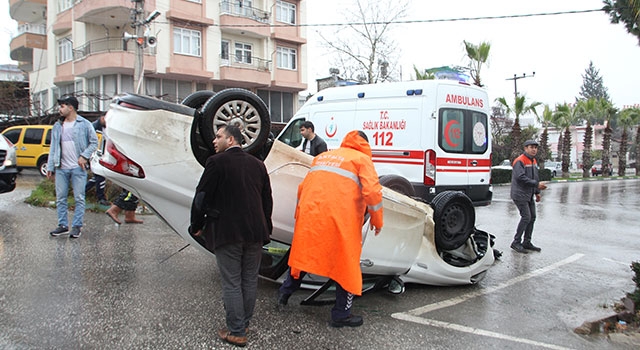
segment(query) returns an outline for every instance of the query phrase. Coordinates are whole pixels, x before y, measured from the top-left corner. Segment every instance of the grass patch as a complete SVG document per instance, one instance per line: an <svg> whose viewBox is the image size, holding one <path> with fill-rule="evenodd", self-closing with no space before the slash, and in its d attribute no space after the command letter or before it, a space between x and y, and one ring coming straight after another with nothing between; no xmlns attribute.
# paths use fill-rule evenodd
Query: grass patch
<svg viewBox="0 0 640 350"><path fill-rule="evenodd" d="M56 206L55 181L45 178L36 185L35 189L31 192L30 196L25 199L25 202L34 206L55 208ZM95 187L85 194L85 206L87 210L98 210L99 207L95 193ZM105 196L109 199L115 199L123 189L107 180L105 188ZM67 199L69 209L73 209L75 205L75 201L73 195L73 190L70 185L69 191L69 195ZM90 173L88 178L92 178Z"/></svg>

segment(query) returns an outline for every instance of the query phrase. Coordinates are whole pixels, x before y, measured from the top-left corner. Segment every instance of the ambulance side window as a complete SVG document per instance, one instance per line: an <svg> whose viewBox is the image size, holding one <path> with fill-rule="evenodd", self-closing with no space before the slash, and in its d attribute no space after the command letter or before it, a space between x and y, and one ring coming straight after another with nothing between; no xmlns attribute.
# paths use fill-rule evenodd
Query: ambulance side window
<svg viewBox="0 0 640 350"><path fill-rule="evenodd" d="M440 146L444 151L458 153L463 152L464 148L464 114L463 110L451 109L444 109L440 111L439 130L439 140Z"/></svg>
<svg viewBox="0 0 640 350"><path fill-rule="evenodd" d="M447 152L454 153L481 154L487 151L489 141L487 124L488 119L486 114L479 112L461 109L444 108L439 111L438 134L438 143L441 149Z"/></svg>
<svg viewBox="0 0 640 350"><path fill-rule="evenodd" d="M473 142L471 143L472 145L471 153L483 153L487 150L488 144L489 139L488 138L487 118L486 114L477 112L471 112L472 138Z"/></svg>
<svg viewBox="0 0 640 350"><path fill-rule="evenodd" d="M306 119L299 119L289 124L288 128L283 131L279 137L279 141L280 141L296 149L302 142L302 136L300 133L300 126Z"/></svg>

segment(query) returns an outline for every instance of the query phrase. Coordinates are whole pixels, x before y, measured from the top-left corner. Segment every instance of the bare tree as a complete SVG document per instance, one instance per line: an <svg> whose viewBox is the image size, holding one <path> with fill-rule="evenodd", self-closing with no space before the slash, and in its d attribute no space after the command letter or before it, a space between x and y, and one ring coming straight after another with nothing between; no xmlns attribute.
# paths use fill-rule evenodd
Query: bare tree
<svg viewBox="0 0 640 350"><path fill-rule="evenodd" d="M319 33L326 47L334 51L336 57L333 66L339 67L345 78L365 83L374 83L397 80L399 73L397 62L399 51L391 35L392 30L395 22L405 17L408 4L408 0L356 0L353 8L348 9L344 11L344 17L347 24L338 28L333 34L329 35Z"/></svg>

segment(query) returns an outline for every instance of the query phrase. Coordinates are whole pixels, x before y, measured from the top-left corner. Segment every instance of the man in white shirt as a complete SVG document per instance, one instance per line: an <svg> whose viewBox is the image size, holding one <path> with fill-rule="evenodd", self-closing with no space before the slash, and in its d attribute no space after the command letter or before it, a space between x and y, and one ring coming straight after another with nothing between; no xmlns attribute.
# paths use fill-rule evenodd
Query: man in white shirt
<svg viewBox="0 0 640 350"><path fill-rule="evenodd" d="M73 95L58 99L60 118L53 126L50 152L47 167L47 179L55 178L56 203L58 226L48 234L54 237L69 231L67 212L67 199L70 184L73 188L75 207L70 238L80 238L85 208L85 186L87 179L88 160L96 149L98 140L94 128L88 120L77 114L78 101Z"/></svg>

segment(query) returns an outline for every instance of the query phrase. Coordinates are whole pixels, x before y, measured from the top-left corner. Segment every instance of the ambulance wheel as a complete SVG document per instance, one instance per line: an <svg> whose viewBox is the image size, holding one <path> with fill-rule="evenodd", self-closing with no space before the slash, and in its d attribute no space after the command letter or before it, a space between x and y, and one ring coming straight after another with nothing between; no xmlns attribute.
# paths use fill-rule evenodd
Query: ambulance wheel
<svg viewBox="0 0 640 350"><path fill-rule="evenodd" d="M379 181L381 185L388 188L407 196L411 197L415 197L415 192L413 187L409 181L405 178L401 176L395 175L384 175L380 177Z"/></svg>
<svg viewBox="0 0 640 350"><path fill-rule="evenodd" d="M202 108L202 126L201 130L203 138L204 144L211 144L219 127L226 125L236 125L241 128L243 139L241 143L244 150L249 153L256 154L262 151L262 148L270 132L270 117L268 109L264 102L255 94L245 89L233 88L229 88L221 91L214 95L206 102Z"/></svg>
<svg viewBox="0 0 640 350"><path fill-rule="evenodd" d="M215 92L207 90L201 90L193 93L187 96L180 104L196 109L191 130L191 140L190 140L192 151L196 159L203 167L206 162L206 159L211 155L215 154L215 150L212 143L206 143L202 136L202 127L203 127L201 110L203 106L215 93Z"/></svg>
<svg viewBox="0 0 640 350"><path fill-rule="evenodd" d="M439 251L456 249L465 243L474 231L475 223L475 210L471 201L464 193L456 191L445 191L438 194L430 204L434 210L435 234L435 240L436 246Z"/></svg>

